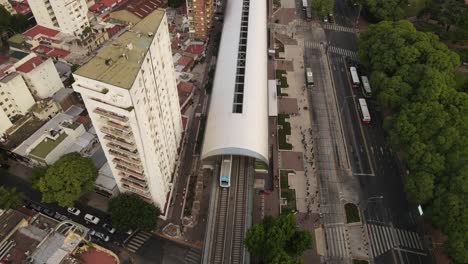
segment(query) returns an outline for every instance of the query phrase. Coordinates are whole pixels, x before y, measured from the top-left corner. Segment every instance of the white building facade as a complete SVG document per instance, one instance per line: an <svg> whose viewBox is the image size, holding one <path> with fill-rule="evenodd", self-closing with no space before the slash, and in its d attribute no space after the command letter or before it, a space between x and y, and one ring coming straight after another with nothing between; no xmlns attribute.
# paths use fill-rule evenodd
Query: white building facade
<svg viewBox="0 0 468 264"><path fill-rule="evenodd" d="M11 119L18 115L23 115L27 113L30 108L34 105L35 101L21 75L15 72L13 72L0 79L0 136L5 133L7 129L13 126Z"/></svg>
<svg viewBox="0 0 468 264"><path fill-rule="evenodd" d="M12 7L11 3L7 0L0 0L0 5L4 6L4 7L9 13L13 15L14 14L16 14L16 12L14 8Z"/></svg>
<svg viewBox="0 0 468 264"><path fill-rule="evenodd" d="M72 87L80 93L88 111L120 191L135 193L160 207L162 212L166 212L178 158L178 150L182 134L182 124L167 22L165 12L157 9L103 49L91 60L74 73L75 82Z"/></svg>
<svg viewBox="0 0 468 264"><path fill-rule="evenodd" d="M65 33L72 34L76 36L82 34L83 30L90 25L87 15L88 12L86 0L35 0L33 1L28 1L29 5L38 25L57 29Z"/></svg>
<svg viewBox="0 0 468 264"><path fill-rule="evenodd" d="M56 92L64 87L64 86L57 71L51 58L44 60L33 53L30 54L13 65L15 66L17 73L18 72L22 75L31 91L34 97L38 99L44 99L52 96Z"/></svg>

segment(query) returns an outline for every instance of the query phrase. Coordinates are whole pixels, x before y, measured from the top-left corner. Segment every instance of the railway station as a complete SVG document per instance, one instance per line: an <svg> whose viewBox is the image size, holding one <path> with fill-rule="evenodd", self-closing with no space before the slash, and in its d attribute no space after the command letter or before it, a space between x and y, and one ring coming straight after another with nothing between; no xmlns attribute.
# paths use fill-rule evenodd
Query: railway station
<svg viewBox="0 0 468 264"><path fill-rule="evenodd" d="M210 104L201 158L205 159L223 155L237 155L255 158L268 164L268 119L267 62L268 58L267 49L267 19L266 4L261 1L226 1L223 31L221 39Z"/></svg>

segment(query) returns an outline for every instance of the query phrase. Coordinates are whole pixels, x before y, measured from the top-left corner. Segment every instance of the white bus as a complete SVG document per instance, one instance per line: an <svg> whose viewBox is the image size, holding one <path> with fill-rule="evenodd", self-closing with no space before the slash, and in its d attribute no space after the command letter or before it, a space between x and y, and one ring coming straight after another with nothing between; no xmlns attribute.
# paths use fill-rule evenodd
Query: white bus
<svg viewBox="0 0 468 264"><path fill-rule="evenodd" d="M361 76L362 84L362 89L363 95L368 98L371 97L372 93L370 84L367 76Z"/></svg>
<svg viewBox="0 0 468 264"><path fill-rule="evenodd" d="M307 86L310 88L312 88L314 85L313 73L311 69L312 68L306 68L306 78Z"/></svg>
<svg viewBox="0 0 468 264"><path fill-rule="evenodd" d="M360 84L360 83L357 71L358 70L354 67L350 67L350 71L352 80L352 84L353 88L358 88Z"/></svg>
<svg viewBox="0 0 468 264"><path fill-rule="evenodd" d="M227 188L231 187L230 186L231 171L232 163L232 156L224 156L222 161L220 175L220 187Z"/></svg>
<svg viewBox="0 0 468 264"><path fill-rule="evenodd" d="M360 112L361 116L361 120L363 124L369 124L371 121L370 113L369 112L366 101L364 98L359 98Z"/></svg>

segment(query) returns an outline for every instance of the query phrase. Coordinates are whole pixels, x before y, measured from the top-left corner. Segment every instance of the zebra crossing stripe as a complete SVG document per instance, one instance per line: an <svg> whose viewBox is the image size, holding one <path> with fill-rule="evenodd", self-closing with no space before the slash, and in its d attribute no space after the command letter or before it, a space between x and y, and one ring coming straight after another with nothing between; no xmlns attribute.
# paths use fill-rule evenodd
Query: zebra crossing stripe
<svg viewBox="0 0 468 264"><path fill-rule="evenodd" d="M148 238L136 236L137 237L132 238L132 240L135 240L143 242L143 243L147 241L148 239Z"/></svg>
<svg viewBox="0 0 468 264"><path fill-rule="evenodd" d="M409 249L410 248L412 247L410 243L409 232L405 230L404 232L405 238L405 247L406 245Z"/></svg>
<svg viewBox="0 0 468 264"><path fill-rule="evenodd" d="M143 243L135 241L131 240L133 241L130 241L128 245L132 245L137 247L137 248L143 245Z"/></svg>
<svg viewBox="0 0 468 264"><path fill-rule="evenodd" d="M376 257L377 255L375 243L375 239L371 230L371 225L367 225L368 235L371 249L370 252L372 256L372 257Z"/></svg>
<svg viewBox="0 0 468 264"><path fill-rule="evenodd" d="M417 234L413 232L410 233L411 237L413 243L414 241L414 247L412 248L419 248L418 245L417 240L418 242Z"/></svg>
<svg viewBox="0 0 468 264"><path fill-rule="evenodd" d="M127 249L130 249L128 250L134 253L138 250L138 247L136 247L132 245L127 245Z"/></svg>
<svg viewBox="0 0 468 264"><path fill-rule="evenodd" d="M399 241L399 245L404 245L404 244L403 233L402 235L403 231L400 229L397 230Z"/></svg>
<svg viewBox="0 0 468 264"><path fill-rule="evenodd" d="M399 244L397 234L397 229L393 228L389 231L391 231L391 234L394 246L399 246Z"/></svg>
<svg viewBox="0 0 468 264"><path fill-rule="evenodd" d="M376 229L377 239L380 247L379 254L379 255L384 253L386 251L385 246L384 240L384 236L381 229L380 230L380 226L375 225L374 228Z"/></svg>

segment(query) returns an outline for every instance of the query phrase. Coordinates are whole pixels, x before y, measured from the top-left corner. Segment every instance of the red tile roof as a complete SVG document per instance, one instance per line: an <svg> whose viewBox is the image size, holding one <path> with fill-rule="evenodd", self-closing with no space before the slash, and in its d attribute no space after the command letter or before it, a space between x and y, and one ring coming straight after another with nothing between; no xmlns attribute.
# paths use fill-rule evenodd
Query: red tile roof
<svg viewBox="0 0 468 264"><path fill-rule="evenodd" d="M178 90L182 92L189 93L191 93L193 89L193 84L189 82L180 82L177 86Z"/></svg>
<svg viewBox="0 0 468 264"><path fill-rule="evenodd" d="M22 72L27 73L34 69L37 65L38 66L44 62L44 60L40 57L37 56L30 59L15 69L18 71Z"/></svg>
<svg viewBox="0 0 468 264"><path fill-rule="evenodd" d="M191 44L193 45L189 45L185 50L187 52L195 54L200 56L203 52L204 48L204 45L202 44Z"/></svg>
<svg viewBox="0 0 468 264"><path fill-rule="evenodd" d="M178 60L177 64L185 66L185 67L189 65L193 62L193 58L192 58L188 56L183 56Z"/></svg>
<svg viewBox="0 0 468 264"><path fill-rule="evenodd" d="M24 0L21 2L12 1L11 3L16 12L20 14L26 14L31 12L31 10L28 3L27 4L27 0Z"/></svg>
<svg viewBox="0 0 468 264"><path fill-rule="evenodd" d="M128 0L126 3L122 4L122 9L125 9L130 12L141 18L144 18L153 11L158 8L163 8L167 7L167 2L162 0Z"/></svg>
<svg viewBox="0 0 468 264"><path fill-rule="evenodd" d="M55 57L64 58L70 54L68 51L56 48L54 48L47 46L41 44L32 49L32 51L45 55L48 57Z"/></svg>
<svg viewBox="0 0 468 264"><path fill-rule="evenodd" d="M33 38L40 34L52 37L56 36L59 32L59 31L45 27L38 25L36 25L36 26L30 29L23 33L23 35Z"/></svg>

